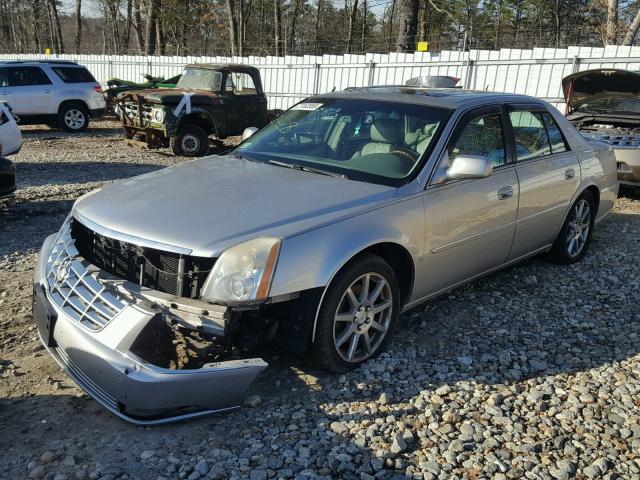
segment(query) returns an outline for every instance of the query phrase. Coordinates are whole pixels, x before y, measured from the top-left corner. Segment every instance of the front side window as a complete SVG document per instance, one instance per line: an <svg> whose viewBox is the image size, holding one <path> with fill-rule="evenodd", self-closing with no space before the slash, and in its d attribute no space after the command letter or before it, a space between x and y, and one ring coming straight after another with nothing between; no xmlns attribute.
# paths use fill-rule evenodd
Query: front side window
<svg viewBox="0 0 640 480"><path fill-rule="evenodd" d="M96 83L95 79L92 75L86 68L78 67L53 67L52 69L64 83Z"/></svg>
<svg viewBox="0 0 640 480"><path fill-rule="evenodd" d="M38 67L7 67L6 69L8 86L14 87L19 86L26 86L49 85L52 83L42 69Z"/></svg>
<svg viewBox="0 0 640 480"><path fill-rule="evenodd" d="M0 87L9 87L7 73L6 68L0 68Z"/></svg>
<svg viewBox="0 0 640 480"><path fill-rule="evenodd" d="M238 147L236 153L251 160L267 162L277 161L300 167L311 167L345 175L351 179L391 185L400 185L420 168L421 160L435 143L450 114L450 110L436 107L378 101L349 99L327 99L300 103L281 115Z"/></svg>
<svg viewBox="0 0 640 480"><path fill-rule="evenodd" d="M207 90L217 92L221 90L223 76L222 72L208 69L188 68L183 71L183 72L177 84L178 88Z"/></svg>
<svg viewBox="0 0 640 480"><path fill-rule="evenodd" d="M509 114L513 129L515 141L517 160L522 161L551 154L551 147L547 131L540 113L525 111L514 111Z"/></svg>
<svg viewBox="0 0 640 480"><path fill-rule="evenodd" d="M506 155L502 125L499 112L487 115L479 116L474 118L468 122L455 142L449 150L449 162L453 161L457 155L465 155L482 156L486 157L490 160L494 167L498 167L506 163Z"/></svg>

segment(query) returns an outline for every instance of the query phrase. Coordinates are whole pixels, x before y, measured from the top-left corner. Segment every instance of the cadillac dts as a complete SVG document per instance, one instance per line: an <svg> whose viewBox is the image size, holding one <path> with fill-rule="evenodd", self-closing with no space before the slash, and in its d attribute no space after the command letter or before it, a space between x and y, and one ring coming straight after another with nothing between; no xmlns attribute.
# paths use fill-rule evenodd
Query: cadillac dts
<svg viewBox="0 0 640 480"><path fill-rule="evenodd" d="M67 373L98 402L123 419L139 424L166 423L238 407L252 381L268 365L254 352L269 341L307 357L314 365L335 372L350 370L382 352L399 323L401 313L459 285L540 253L559 265L577 263L587 253L595 224L611 211L617 194L616 161L610 145L586 140L554 107L527 96L401 86L354 89L312 97L294 106L259 131L247 129L244 141L227 155L207 157L111 184L78 199L58 232L45 239L35 273L33 313L42 342Z"/></svg>

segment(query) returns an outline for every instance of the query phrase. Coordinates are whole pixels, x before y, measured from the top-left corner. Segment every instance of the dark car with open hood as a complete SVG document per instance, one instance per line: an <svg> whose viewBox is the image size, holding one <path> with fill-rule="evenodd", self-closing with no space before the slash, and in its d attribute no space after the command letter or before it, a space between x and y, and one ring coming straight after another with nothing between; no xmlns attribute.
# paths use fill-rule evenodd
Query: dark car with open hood
<svg viewBox="0 0 640 480"><path fill-rule="evenodd" d="M640 72L615 69L597 69L575 73L564 78L562 83L564 95L567 106L567 117L585 137L610 144L615 152L617 162L618 180L627 185L640 186Z"/></svg>

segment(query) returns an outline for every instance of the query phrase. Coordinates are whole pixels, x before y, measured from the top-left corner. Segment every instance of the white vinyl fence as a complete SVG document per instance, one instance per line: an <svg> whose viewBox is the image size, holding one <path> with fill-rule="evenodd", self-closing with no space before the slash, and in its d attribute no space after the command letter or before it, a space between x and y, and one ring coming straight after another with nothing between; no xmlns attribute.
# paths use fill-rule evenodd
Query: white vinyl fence
<svg viewBox="0 0 640 480"><path fill-rule="evenodd" d="M544 99L563 109L561 79L572 72L597 68L619 68L640 71L640 47L608 46L603 48L587 47L571 47L563 49L542 48L530 50L510 49L462 52L453 51L354 55L343 55L267 57L185 57L94 55L64 55L20 54L0 55L0 60L55 59L76 61L89 69L100 83L105 84L109 78L116 77L136 81L144 81L142 75L146 73L167 78L179 74L185 64L230 62L254 65L260 69L264 88L269 100L269 107L284 109L310 95L351 87L400 84L412 77L426 75L446 75L458 77L463 88L527 94Z"/></svg>

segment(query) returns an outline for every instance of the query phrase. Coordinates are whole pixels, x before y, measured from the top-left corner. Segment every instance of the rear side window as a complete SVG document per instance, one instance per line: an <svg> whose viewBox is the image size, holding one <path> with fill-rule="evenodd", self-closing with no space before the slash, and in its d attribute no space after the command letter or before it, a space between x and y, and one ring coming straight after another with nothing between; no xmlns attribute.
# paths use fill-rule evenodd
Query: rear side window
<svg viewBox="0 0 640 480"><path fill-rule="evenodd" d="M551 145L551 150L553 154L565 152L568 150L567 144L565 139L561 131L556 122L553 118L550 113L543 113L543 118L546 126L550 141Z"/></svg>
<svg viewBox="0 0 640 480"><path fill-rule="evenodd" d="M92 75L86 68L78 67L53 67L52 69L64 83L96 83L95 79Z"/></svg>
<svg viewBox="0 0 640 480"><path fill-rule="evenodd" d="M509 114L513 129L515 140L516 152L518 161L522 161L551 154L551 148L547 131L542 118L540 114L536 112L522 111L514 111Z"/></svg>
<svg viewBox="0 0 640 480"><path fill-rule="evenodd" d="M225 85L225 91L232 92L236 95L256 95L257 91L253 79L249 74L241 72L232 72L227 75Z"/></svg>
<svg viewBox="0 0 640 480"><path fill-rule="evenodd" d="M38 67L6 67L7 81L7 86L13 87L20 86L26 86L49 85L52 83L48 77L42 69Z"/></svg>

